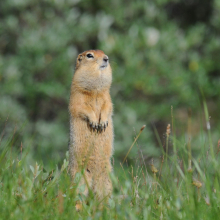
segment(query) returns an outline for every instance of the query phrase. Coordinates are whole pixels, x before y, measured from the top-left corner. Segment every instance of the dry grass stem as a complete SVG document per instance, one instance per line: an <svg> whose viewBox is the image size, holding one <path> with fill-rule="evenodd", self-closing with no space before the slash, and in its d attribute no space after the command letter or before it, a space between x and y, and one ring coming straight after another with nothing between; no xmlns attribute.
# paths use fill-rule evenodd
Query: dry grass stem
<svg viewBox="0 0 220 220"><path fill-rule="evenodd" d="M124 163L126 159L132 148L138 139L140 135L146 126L147 125L143 125L138 134L131 146L128 151L124 159L122 165Z"/></svg>

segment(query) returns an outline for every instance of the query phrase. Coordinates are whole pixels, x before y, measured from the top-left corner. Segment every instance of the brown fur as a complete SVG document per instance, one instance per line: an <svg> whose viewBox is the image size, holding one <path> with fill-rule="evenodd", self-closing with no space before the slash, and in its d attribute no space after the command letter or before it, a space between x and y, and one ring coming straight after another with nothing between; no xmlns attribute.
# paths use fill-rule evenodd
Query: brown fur
<svg viewBox="0 0 220 220"><path fill-rule="evenodd" d="M75 72L72 81L69 109L70 115L70 143L69 148L70 164L69 166L72 179L74 179L77 172L81 172L84 168L84 174L79 185L85 184L86 188L83 194L88 195L88 187L92 190L98 199L102 200L112 193L112 184L108 174L112 171L111 160L113 148L113 136L112 113L112 104L109 92L112 80L112 73L108 58L101 50L90 50L78 55ZM94 56L88 58L88 54Z"/></svg>

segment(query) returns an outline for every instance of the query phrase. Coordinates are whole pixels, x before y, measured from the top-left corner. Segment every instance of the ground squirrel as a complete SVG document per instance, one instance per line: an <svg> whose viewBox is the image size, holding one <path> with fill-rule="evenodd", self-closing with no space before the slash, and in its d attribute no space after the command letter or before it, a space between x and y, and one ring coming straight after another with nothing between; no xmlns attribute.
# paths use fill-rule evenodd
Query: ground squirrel
<svg viewBox="0 0 220 220"><path fill-rule="evenodd" d="M111 159L113 148L113 135L112 112L112 104L109 92L112 80L112 71L109 62L109 58L100 50L88 50L78 55L76 64L75 73L72 80L69 108L70 116L70 133L69 156L69 168L72 179L75 178L76 173L84 171L83 177L81 179L79 185L86 184L84 195L88 194L88 188L92 190L97 198L100 200L107 198L112 192L112 184L109 175L112 169L111 163Z"/></svg>

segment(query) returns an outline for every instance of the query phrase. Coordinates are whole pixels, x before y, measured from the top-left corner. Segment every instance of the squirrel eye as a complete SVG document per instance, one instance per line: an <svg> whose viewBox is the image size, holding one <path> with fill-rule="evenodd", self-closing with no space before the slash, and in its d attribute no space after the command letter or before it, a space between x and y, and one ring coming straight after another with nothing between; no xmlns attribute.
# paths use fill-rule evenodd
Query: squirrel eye
<svg viewBox="0 0 220 220"><path fill-rule="evenodd" d="M89 58L93 58L95 57L91 54L89 52L86 56Z"/></svg>

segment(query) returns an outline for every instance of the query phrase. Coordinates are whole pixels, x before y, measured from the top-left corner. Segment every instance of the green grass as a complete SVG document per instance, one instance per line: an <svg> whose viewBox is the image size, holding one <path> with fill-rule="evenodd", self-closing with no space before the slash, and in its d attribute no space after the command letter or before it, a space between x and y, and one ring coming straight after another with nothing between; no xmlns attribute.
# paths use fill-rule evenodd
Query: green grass
<svg viewBox="0 0 220 220"><path fill-rule="evenodd" d="M220 148L220 143L213 144L210 129L201 130L200 137L200 141L194 143L191 139L192 126L190 115L187 124L188 127L185 132L185 138L175 137L175 126L172 115L171 126L170 124L171 134L168 126L164 143L159 144L161 147L161 157L153 159L149 162L144 161L141 150L136 142L133 146L138 148L139 152L135 159L134 165L128 165L127 160L122 164L123 161L114 165L114 174L111 175L114 188L114 192L108 204L104 204L103 210L98 210L98 201L91 197L85 198L81 195L76 195L76 187L71 183L68 171L68 160L64 159L63 163L60 168L56 167L52 170L46 171L43 165L36 163L31 165L28 161L28 152L22 150L22 148L15 150L12 137L5 146L1 146L2 150L0 158L0 219L114 219L219 219L220 194L219 185L220 176L218 155ZM75 203L77 199L85 200L82 211L78 213L75 209ZM209 124L209 119L206 104L204 104L206 122L204 123ZM199 152L195 156L193 153L194 146L199 143Z"/></svg>

